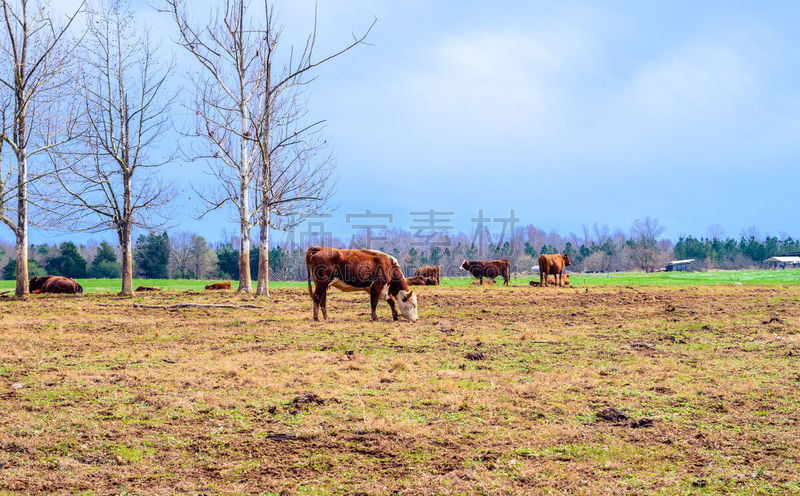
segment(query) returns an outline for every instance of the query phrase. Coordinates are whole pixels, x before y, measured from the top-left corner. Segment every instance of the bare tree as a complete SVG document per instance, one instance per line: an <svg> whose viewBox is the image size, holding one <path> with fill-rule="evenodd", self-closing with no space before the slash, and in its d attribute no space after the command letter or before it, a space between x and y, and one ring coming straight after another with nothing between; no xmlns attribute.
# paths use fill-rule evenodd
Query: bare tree
<svg viewBox="0 0 800 496"><path fill-rule="evenodd" d="M121 295L133 295L132 231L136 227L153 228L158 226L160 210L172 196L170 187L162 182L156 172L174 157L156 157L155 146L164 136L169 126L169 109L173 99L166 94L165 83L172 66L160 64L157 50L148 31L137 26L124 0L107 0L88 16L87 37L80 55L85 70L79 86L85 119L81 135L68 149L55 151L50 155L56 165L56 178L66 194L59 202L58 214L74 221L74 228L92 232L115 230L120 244L122 263Z"/></svg>
<svg viewBox="0 0 800 496"><path fill-rule="evenodd" d="M209 147L208 152L197 156L212 158L212 173L222 187L214 195L203 195L211 211L229 202L237 209L239 220L239 292L251 292L250 255L250 228L259 224L259 265L257 295L268 295L269 227L290 228L317 211L330 195L332 165L329 156L318 158L324 143L318 136L323 122L308 120L302 98L302 89L311 82L314 69L363 43L372 26L341 50L315 59L316 23L298 57L291 48L283 65L276 62L286 51L279 52L281 34L270 0L264 0L260 7L254 8L249 0L224 0L207 25L196 27L189 21L184 0L166 0L167 10L172 16L180 33L180 44L195 57L203 69L203 75L195 77L197 126L194 134L204 139ZM273 220L273 215L284 221Z"/></svg>
<svg viewBox="0 0 800 496"><path fill-rule="evenodd" d="M4 173L0 162L0 220L14 232L16 240L16 296L23 297L29 293L28 277L29 186L41 176L29 172L29 159L57 144L63 127L49 119L55 116L50 111L57 106L59 95L66 82L64 76L75 43L68 40L67 32L83 8L83 2L60 26L52 17L47 3L24 0L2 0L2 38L0 42L0 64L4 69L0 74L0 124L1 142L10 146L16 162Z"/></svg>
<svg viewBox="0 0 800 496"><path fill-rule="evenodd" d="M170 245L169 274L178 274L178 278L183 279L188 278L191 271L191 241L194 235L188 232L182 231L169 237Z"/></svg>
<svg viewBox="0 0 800 496"><path fill-rule="evenodd" d="M719 241L723 240L726 236L724 228L719 224L715 223L708 226L707 231L708 239L713 240Z"/></svg>
<svg viewBox="0 0 800 496"><path fill-rule="evenodd" d="M635 263L641 268L648 271L654 270L658 263L660 250L658 246L658 237L665 231L665 227L655 218L648 216L643 219L636 219L631 229L632 257Z"/></svg>

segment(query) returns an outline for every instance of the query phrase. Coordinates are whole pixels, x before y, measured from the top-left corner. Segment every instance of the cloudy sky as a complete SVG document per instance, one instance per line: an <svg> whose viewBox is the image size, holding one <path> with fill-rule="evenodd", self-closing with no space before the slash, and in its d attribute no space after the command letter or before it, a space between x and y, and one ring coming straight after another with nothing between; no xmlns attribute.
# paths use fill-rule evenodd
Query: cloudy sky
<svg viewBox="0 0 800 496"><path fill-rule="evenodd" d="M800 152L800 23L800 2L675 1L600 1L318 0L319 55L342 46L377 18L368 46L359 47L321 69L308 97L310 115L327 121L325 135L336 158L338 185L326 226L342 239L354 233L345 216L366 212L392 214L392 227L412 229L416 211L454 212L448 218L457 230L469 231L481 209L486 218L508 218L512 208L520 224L533 224L545 230L581 234L583 225L601 224L628 231L635 219L650 216L660 220L669 239L688 234L706 236L709 225L718 224L733 238L752 226L762 234L800 236L796 203ZM184 187L173 221L175 229L197 232L214 241L236 230L232 212L220 213L201 221L194 220L190 188ZM276 1L286 40L301 40L313 22L313 0ZM168 19L136 1L140 18L163 37L171 31ZM188 179L199 176L196 164L175 164L171 173ZM214 1L191 0L198 20ZM34 231L32 242L71 236ZM179 55L180 71L189 71L191 61Z"/></svg>

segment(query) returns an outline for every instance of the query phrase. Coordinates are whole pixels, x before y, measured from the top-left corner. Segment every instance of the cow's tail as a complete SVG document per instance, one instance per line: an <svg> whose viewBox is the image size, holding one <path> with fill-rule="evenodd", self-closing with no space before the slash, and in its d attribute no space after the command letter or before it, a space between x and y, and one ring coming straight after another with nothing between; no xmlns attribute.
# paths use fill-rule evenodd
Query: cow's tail
<svg viewBox="0 0 800 496"><path fill-rule="evenodd" d="M308 284L308 288L309 296L313 297L313 294L311 284L311 264L310 260L312 256L323 249L322 247L314 246L308 248L306 255L307 278Z"/></svg>

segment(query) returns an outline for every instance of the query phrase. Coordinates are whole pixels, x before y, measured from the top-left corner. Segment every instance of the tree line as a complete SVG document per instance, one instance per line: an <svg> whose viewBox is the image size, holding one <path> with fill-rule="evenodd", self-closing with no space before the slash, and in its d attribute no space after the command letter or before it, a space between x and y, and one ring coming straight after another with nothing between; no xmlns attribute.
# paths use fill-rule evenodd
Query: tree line
<svg viewBox="0 0 800 496"><path fill-rule="evenodd" d="M328 243L339 248L369 246L397 257L407 276L422 265L439 265L444 276L463 276L459 267L464 259L509 259L515 272L531 271L541 254L567 253L572 261L571 272L653 271L662 268L672 259L695 259L697 269L736 269L760 267L762 261L772 256L800 251L800 241L787 236L779 237L744 233L738 238L681 236L676 243L658 238L664 229L656 219L647 218L635 222L628 233L618 229L612 232L607 226L584 227L583 237L572 234L563 236L556 232L546 232L532 225L516 228L508 239L497 238L485 244L477 242L475 236L464 233L450 234L439 233L422 241L411 232L400 229L389 229L373 243L358 235L346 241L334 238ZM196 233L179 232L172 235L162 232L139 235L133 247L132 256L135 277L145 279L239 279L239 244L237 238L211 243ZM99 244L78 245L68 241L58 244L30 245L29 274L34 275L56 274L74 278L120 278L122 273L121 248L104 241ZM305 254L308 244L286 242L268 248L270 277L274 280L302 280L306 279ZM15 279L17 261L13 256L14 245L0 246L0 265L3 279ZM250 255L250 271L257 272L259 247L252 247Z"/></svg>
<svg viewBox="0 0 800 496"><path fill-rule="evenodd" d="M84 0L64 16L47 0L0 0L0 221L14 234L16 296L29 294L29 224L95 233L110 231L117 237L122 295L131 295L133 272L145 270L134 254L133 232L162 230L175 191L160 169L173 161L197 162L216 179L210 190L196 191L207 212L230 206L237 212L238 292L251 292L251 273L257 273L259 295L268 295L269 229L288 228L322 209L332 193L333 163L322 136L324 121L311 117L303 94L316 77L316 68L363 44L375 21L331 53L317 54L316 18L300 47L282 41L283 30L271 1L221 0L202 13L186 0L161 0L152 4L154 11L172 20L174 48L187 56L179 71L189 80L178 94L176 64L165 54L170 44L154 37L128 0ZM194 115L193 123L180 131L180 147L161 145L173 135L176 103L180 103ZM255 271L251 270L251 229L259 228Z"/></svg>

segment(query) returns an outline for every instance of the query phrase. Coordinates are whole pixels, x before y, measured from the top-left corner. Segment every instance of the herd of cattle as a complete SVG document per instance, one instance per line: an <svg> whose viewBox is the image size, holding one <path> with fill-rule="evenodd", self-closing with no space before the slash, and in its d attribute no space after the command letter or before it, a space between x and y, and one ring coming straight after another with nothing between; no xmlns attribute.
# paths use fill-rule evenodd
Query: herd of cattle
<svg viewBox="0 0 800 496"><path fill-rule="evenodd" d="M416 294L409 287L413 285L439 285L440 268L436 266L424 266L416 270L413 276L406 278L396 258L380 251L365 249L344 249L312 247L307 250L305 259L307 269L308 291L313 303L313 318L318 321L320 309L324 319L327 319L327 290L331 286L345 292L364 291L370 295L371 314L372 320L377 320L376 308L379 300L385 300L391 308L393 320L398 320L398 314L412 322L418 319ZM571 264L568 254L544 254L539 257L539 282L531 280L530 284L545 287L552 284L559 286L569 285L569 276L564 269ZM464 261L460 268L469 272L476 280L473 284L494 284L494 278L502 277L504 285L508 286L510 275L510 263L506 259ZM82 293L83 289L76 281L62 276L33 277L30 281L30 293ZM230 281L206 285L206 290L231 289Z"/></svg>
<svg viewBox="0 0 800 496"><path fill-rule="evenodd" d="M435 266L424 266L417 270L413 276L405 278L396 258L379 251L364 249L343 249L312 247L306 253L308 291L313 303L313 319L318 320L321 309L323 318L327 319L326 301L329 285L346 292L364 291L370 294L371 318L377 320L376 308L379 300L385 300L390 307L393 319L398 321L398 313L413 323L418 317L416 293L410 289L410 285L439 285L440 268ZM507 259L495 260L464 261L460 268L471 273L478 284L484 284L484 278L493 283L495 278L502 276L504 285L508 285L510 277L510 264ZM545 287L552 283L561 286L569 283L568 275L564 273L565 267L571 264L568 254L556 254L539 256L539 285Z"/></svg>

